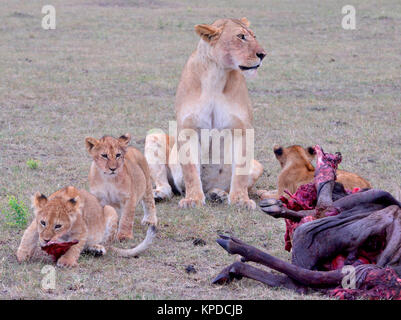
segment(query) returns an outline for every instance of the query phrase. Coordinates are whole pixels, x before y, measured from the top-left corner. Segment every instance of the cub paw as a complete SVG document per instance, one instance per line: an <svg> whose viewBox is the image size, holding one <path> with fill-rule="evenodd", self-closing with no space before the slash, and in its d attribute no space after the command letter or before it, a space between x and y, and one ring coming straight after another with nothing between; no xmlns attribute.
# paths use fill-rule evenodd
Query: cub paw
<svg viewBox="0 0 401 320"><path fill-rule="evenodd" d="M264 190L258 190L257 189L256 194L260 199L265 199L278 198L278 191L276 190L270 190L272 191Z"/></svg>
<svg viewBox="0 0 401 320"><path fill-rule="evenodd" d="M203 206L204 202L204 200L203 199L183 198L185 199L180 200L178 207L182 209L199 207Z"/></svg>
<svg viewBox="0 0 401 320"><path fill-rule="evenodd" d="M20 264L21 263L28 260L29 259L29 255L25 252L19 251L17 251L16 257L17 255L17 260Z"/></svg>
<svg viewBox="0 0 401 320"><path fill-rule="evenodd" d="M171 198L171 194L165 192L161 190L156 189L154 190L153 191L153 195L155 202L159 202L170 199Z"/></svg>
<svg viewBox="0 0 401 320"><path fill-rule="evenodd" d="M157 226L157 217L155 216L147 216L149 217L144 217L142 220L142 225L153 226Z"/></svg>
<svg viewBox="0 0 401 320"><path fill-rule="evenodd" d="M239 207L244 208L248 210L255 210L256 208L256 204L254 200L248 199L246 200L240 200L235 202L234 204Z"/></svg>
<svg viewBox="0 0 401 320"><path fill-rule="evenodd" d="M228 202L232 205L236 205L236 206L250 210L252 210L256 209L256 204L254 200L249 199L248 195L243 193L231 193L229 197L230 202Z"/></svg>
<svg viewBox="0 0 401 320"><path fill-rule="evenodd" d="M106 248L100 245L94 245L96 246L89 247L86 251L90 252L92 254L96 257L98 257L102 256L106 254Z"/></svg>
<svg viewBox="0 0 401 320"><path fill-rule="evenodd" d="M117 236L117 240L121 242L128 240L133 239L133 236L131 232L131 234L123 233L118 233Z"/></svg>
<svg viewBox="0 0 401 320"><path fill-rule="evenodd" d="M63 268L72 268L77 266L78 264L76 260L73 260L71 259L63 256L59 258L57 262L57 266Z"/></svg>

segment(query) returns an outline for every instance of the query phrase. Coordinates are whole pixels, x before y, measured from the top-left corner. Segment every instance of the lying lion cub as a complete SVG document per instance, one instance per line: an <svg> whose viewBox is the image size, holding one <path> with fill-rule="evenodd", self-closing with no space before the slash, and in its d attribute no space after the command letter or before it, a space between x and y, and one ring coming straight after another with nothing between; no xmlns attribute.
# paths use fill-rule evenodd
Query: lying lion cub
<svg viewBox="0 0 401 320"><path fill-rule="evenodd" d="M117 139L109 136L103 137L99 140L90 137L86 138L86 147L93 160L90 170L89 177L90 190L98 199L102 206L109 205L115 208L120 214L119 228L117 235L118 240L133 239L133 226L135 210L139 202L142 202L144 213L142 224L153 226L157 226L157 221L155 204L153 196L148 164L145 158L140 151L128 145L131 138L129 134L126 134Z"/></svg>
<svg viewBox="0 0 401 320"><path fill-rule="evenodd" d="M199 154L190 154L190 161L181 161L181 165L171 159L171 150L177 147L182 150L187 143L184 139L180 139L180 134L186 132L197 132L190 138L195 138L195 143L201 140L201 129L208 129L220 134L225 130L231 132L237 131L242 142L242 149L236 150L230 145L228 154L238 155L247 153L251 147L246 145L246 131L253 128L253 112L244 75L254 75L261 65L266 53L259 43L250 27L250 22L245 18L240 19L220 19L211 24L201 24L194 27L200 38L197 48L189 58L183 70L176 94L175 105L178 134L178 139L161 134L150 134L146 139L145 154L150 165L152 178L156 185L155 197L161 199L171 198L173 185L180 192L185 191L185 198L180 200L179 208L202 206L205 201L205 196L213 200L223 201L227 199L230 204L234 204L250 209L256 209L256 203L249 198L248 192L263 172L262 164L251 158L250 165L246 166L238 161L227 161L221 156L220 161L201 163ZM212 141L209 150L216 146ZM207 144L200 147L207 149Z"/></svg>
<svg viewBox="0 0 401 320"><path fill-rule="evenodd" d="M291 193L295 193L299 186L313 181L315 169L311 162L314 158L316 154L313 147L304 148L298 145L294 145L286 148L279 146L275 146L273 150L277 159L280 163L282 169L278 178L278 190L273 191L259 190L258 193L261 198L278 198L283 195L285 190L287 190ZM371 188L370 183L356 174L341 170L337 170L337 181L343 184L346 189L351 190L355 188Z"/></svg>
<svg viewBox="0 0 401 320"><path fill-rule="evenodd" d="M102 207L96 197L84 190L79 189L69 186L54 193L48 198L39 192L34 195L32 199L32 204L34 209L35 217L31 224L25 231L19 247L17 251L17 258L19 262L25 261L32 257L38 245L43 246L49 243L66 242L77 240L78 243L70 247L67 252L58 259L57 265L61 267L72 267L77 266L77 262L80 255L83 250L89 251L97 255L104 255L106 251L105 245L109 245L115 239L118 223L118 216L115 210L110 206ZM123 256L135 256L145 249L149 245L149 241L145 244L143 243L133 249L120 249L111 247L114 251Z"/></svg>

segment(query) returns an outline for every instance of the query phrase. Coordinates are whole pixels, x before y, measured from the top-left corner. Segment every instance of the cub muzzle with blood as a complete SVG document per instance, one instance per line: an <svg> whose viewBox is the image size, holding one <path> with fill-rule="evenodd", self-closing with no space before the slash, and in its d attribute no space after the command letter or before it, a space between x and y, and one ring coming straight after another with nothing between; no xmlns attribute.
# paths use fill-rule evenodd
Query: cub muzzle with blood
<svg viewBox="0 0 401 320"><path fill-rule="evenodd" d="M64 242L50 242L43 246L41 246L41 249L51 256L55 262L63 255L74 245L78 243L78 242L79 241L75 240L74 241Z"/></svg>

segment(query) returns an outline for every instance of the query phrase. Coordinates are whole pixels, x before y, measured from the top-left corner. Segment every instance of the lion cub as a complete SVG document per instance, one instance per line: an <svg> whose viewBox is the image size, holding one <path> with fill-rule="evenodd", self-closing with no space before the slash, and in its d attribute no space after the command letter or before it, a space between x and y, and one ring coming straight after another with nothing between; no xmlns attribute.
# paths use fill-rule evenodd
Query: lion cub
<svg viewBox="0 0 401 320"><path fill-rule="evenodd" d="M66 242L77 240L77 244L72 246L67 252L58 259L57 265L61 267L72 267L76 266L80 254L84 249L92 252L98 255L102 255L106 253L104 245L110 243L114 239L117 228L118 220L118 216L115 210L109 206L102 207L94 196L85 190L80 190L70 186L62 189L54 193L48 198L38 192L32 197L32 205L34 209L35 217L31 224L25 231L19 247L17 251L17 258L19 262L25 261L32 257L38 244L43 246L51 242Z"/></svg>
<svg viewBox="0 0 401 320"><path fill-rule="evenodd" d="M120 241L133 238L133 226L135 210L139 202L143 202L144 216L142 223L155 227L157 223L156 210L153 196L148 164L145 158L140 151L128 145L131 138L129 134L126 134L117 139L106 135L99 140L89 137L85 139L86 147L93 160L90 170L89 177L90 190L98 199L102 206L109 205L115 208L120 215L119 227L117 237Z"/></svg>
<svg viewBox="0 0 401 320"><path fill-rule="evenodd" d="M25 261L32 257L38 245L43 246L50 243L78 241L78 243L70 247L65 254L60 257L57 261L57 266L62 267L73 267L77 266L77 262L80 255L83 250L91 252L98 256L106 254L106 245L120 256L127 257L135 256L148 248L156 234L154 227L149 228L145 239L136 248L122 249L109 246L115 240L118 226L118 215L114 208L107 205L102 207L95 196L84 190L69 186L54 193L48 198L38 192L32 197L32 203L34 210L35 218L30 225L25 231L19 247L17 251L17 260L21 262Z"/></svg>
<svg viewBox="0 0 401 320"><path fill-rule="evenodd" d="M286 148L279 146L275 146L273 150L276 157L280 164L282 169L278 178L278 190L272 191L259 190L258 193L261 198L278 198L283 195L285 190L287 190L291 193L295 193L298 188L302 185L313 181L315 169L311 162L314 158L316 154L313 147L304 148L298 145L293 145ZM351 190L355 188L371 188L370 183L356 174L341 170L337 170L337 180L335 181L342 183L346 189Z"/></svg>

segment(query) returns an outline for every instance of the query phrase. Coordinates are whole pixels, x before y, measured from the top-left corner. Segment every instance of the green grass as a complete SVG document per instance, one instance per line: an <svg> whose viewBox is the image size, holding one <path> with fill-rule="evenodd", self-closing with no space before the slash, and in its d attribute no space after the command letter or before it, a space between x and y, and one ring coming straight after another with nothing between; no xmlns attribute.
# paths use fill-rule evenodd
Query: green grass
<svg viewBox="0 0 401 320"><path fill-rule="evenodd" d="M401 59L401 3L396 0L354 0L357 18L356 31L346 31L341 28L341 4L330 0L289 1L223 0L219 1L133 0L53 0L57 15L57 30L41 30L41 5L36 1L0 1L0 208L8 208L8 195L18 195L18 200L26 203L37 190L47 195L67 185L88 189L87 179L90 163L84 144L85 137L131 133L134 146L143 151L146 132L153 128L168 129L168 120L174 120L174 96L183 66L199 40L192 27L198 23L210 23L221 17L247 17L260 43L268 53L256 79L247 82L254 111L255 141L255 156L266 168L257 184L258 188L274 188L280 167L272 151L274 145L300 144L304 146L319 144L328 152L342 151L342 169L356 172L370 181L374 187L392 191L400 182L401 154ZM218 232L229 233L289 262L291 255L284 250L284 221L272 219L259 211L249 212L221 205L208 204L201 209L177 210L178 196L169 202L157 204L160 231L151 249L138 259L122 259L109 255L98 259L86 254L79 259L79 267L73 270L57 270L56 290L51 294L40 290L41 268L52 261L39 252L31 263L18 264L14 256L24 229L8 226L4 215L0 215L0 299L229 299L321 299L319 295L302 295L283 289L272 289L255 281L243 280L221 287L211 285L211 281L223 267L238 259L225 253L215 242ZM138 208L135 220L135 239L126 246L138 244L146 233L140 225L142 208ZM39 169L31 170L26 159L40 161ZM194 238L206 240L206 246L193 246ZM198 273L186 274L185 267L192 264Z"/></svg>
<svg viewBox="0 0 401 320"><path fill-rule="evenodd" d="M36 160L32 159L28 159L26 163L29 168L33 170L37 169L39 166L40 162Z"/></svg>
<svg viewBox="0 0 401 320"><path fill-rule="evenodd" d="M8 196L8 206L2 210L2 214L5 218L5 222L8 226L22 228L26 227L29 215L28 209L22 200L18 200L15 196Z"/></svg>

